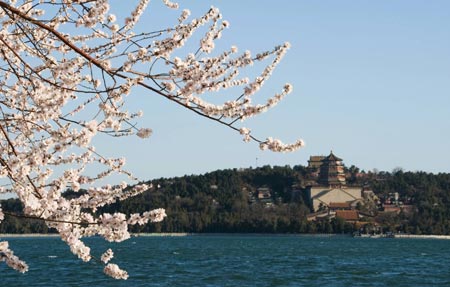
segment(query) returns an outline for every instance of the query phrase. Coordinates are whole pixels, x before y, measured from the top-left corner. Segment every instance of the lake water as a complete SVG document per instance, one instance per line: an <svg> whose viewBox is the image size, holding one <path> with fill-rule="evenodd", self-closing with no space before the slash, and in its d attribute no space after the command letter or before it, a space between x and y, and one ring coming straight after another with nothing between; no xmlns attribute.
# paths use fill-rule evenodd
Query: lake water
<svg viewBox="0 0 450 287"><path fill-rule="evenodd" d="M130 278L125 281L114 280L104 275L99 264L93 263L84 263L76 259L58 238L45 237L41 238L6 238L16 253L31 266L29 272L21 274L7 268L3 262L0 266L0 286L450 286L450 240L424 239L353 238L342 236L211 235L197 235L180 237L135 237L123 243L111 245L98 238L88 239L89 243L95 246L98 255L108 247L113 247L116 255L112 262L117 263L128 271Z"/></svg>

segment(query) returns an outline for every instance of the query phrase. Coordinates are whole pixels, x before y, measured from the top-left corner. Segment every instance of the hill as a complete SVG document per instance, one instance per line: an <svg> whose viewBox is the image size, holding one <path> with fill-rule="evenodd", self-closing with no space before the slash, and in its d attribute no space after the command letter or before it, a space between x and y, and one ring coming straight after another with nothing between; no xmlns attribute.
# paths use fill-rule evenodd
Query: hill
<svg viewBox="0 0 450 287"><path fill-rule="evenodd" d="M238 233L351 233L359 229L376 226L384 232L390 231L417 234L450 234L450 174L443 173L435 174L420 172L406 172L399 170L391 172L361 172L355 167L345 168L346 181L354 186L370 186L378 200L370 213L363 204L356 207L364 216L361 220L364 224L357 224L338 217L325 220L308 220L308 215L313 211L305 188L314 176L310 169L302 166L264 166L259 168L219 170L201 175L193 175L171 178L163 178L147 181L155 187L138 196L112 205L101 211L109 212L120 211L128 214L162 207L166 209L168 216L162 223L133 227L132 232L149 232ZM43 233L52 232L40 221L6 216L4 221L0 224L0 233ZM2 210L12 212L21 212L19 200L9 199L1 202ZM74 196L73 191L68 190L65 196Z"/></svg>

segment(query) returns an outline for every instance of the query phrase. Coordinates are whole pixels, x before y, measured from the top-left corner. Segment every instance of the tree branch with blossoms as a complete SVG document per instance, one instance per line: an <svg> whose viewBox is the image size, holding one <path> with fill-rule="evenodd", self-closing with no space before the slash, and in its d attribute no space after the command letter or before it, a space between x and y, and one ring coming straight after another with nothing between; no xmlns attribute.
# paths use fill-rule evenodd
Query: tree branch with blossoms
<svg viewBox="0 0 450 287"><path fill-rule="evenodd" d="M92 259L90 248L83 243L82 238L99 235L111 242L120 242L130 237L128 226L162 221L166 215L164 209L157 209L140 214L100 213L98 208L139 194L153 188L145 184L128 185L125 181L117 185L99 184L114 174L125 175L133 181L137 180L130 172L124 169L125 159L103 157L93 146L92 139L101 134L119 137L135 135L143 139L152 135L151 128L139 128L135 121L144 114L140 111L131 112L125 108L126 98L138 86L152 95L161 96L205 118L226 126L241 134L246 142L255 141L264 149L280 152L293 151L304 145L301 139L292 144L285 144L276 139L260 140L252 135L250 129L237 125L243 121L262 113L273 107L292 91L292 85L286 84L279 93L260 104L253 104L254 96L266 82L289 48L288 42L254 56L248 51L240 54L235 46L213 56L215 43L229 25L217 8L212 7L203 15L193 19L188 9L182 10L173 26L152 32L135 33L136 27L149 4L148 0L138 0L128 17L120 18L110 12L110 5L108 0L48 1L0 1L0 179L7 184L0 187L0 193L14 193L23 205L23 215L3 212L0 205L0 224L5 215L38 219L57 231L73 253L85 262ZM0 260L24 273L29 267L10 250L7 241L0 243ZM128 273L110 262L114 252L108 248L101 257L106 274L117 279L127 279ZM240 89L234 100L224 101L218 104L204 100L206 95L232 89ZM269 62L254 80L239 75L256 62ZM185 53L186 42L201 30L206 31L199 41L199 46ZM69 187L78 195L67 199L62 195ZM102 167L97 175L89 174L88 167ZM178 4L163 0L167 8L178 9Z"/></svg>

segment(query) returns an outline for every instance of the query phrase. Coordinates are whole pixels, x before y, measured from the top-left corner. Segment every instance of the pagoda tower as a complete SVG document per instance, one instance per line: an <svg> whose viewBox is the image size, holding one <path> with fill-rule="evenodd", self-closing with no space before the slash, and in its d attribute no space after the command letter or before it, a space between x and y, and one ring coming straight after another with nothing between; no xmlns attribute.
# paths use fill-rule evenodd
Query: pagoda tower
<svg viewBox="0 0 450 287"><path fill-rule="evenodd" d="M344 167L341 159L333 154L332 150L330 155L326 157L322 160L322 164L320 167L320 172L319 176L318 183L322 185L331 187L336 188L344 187L346 184L345 180Z"/></svg>

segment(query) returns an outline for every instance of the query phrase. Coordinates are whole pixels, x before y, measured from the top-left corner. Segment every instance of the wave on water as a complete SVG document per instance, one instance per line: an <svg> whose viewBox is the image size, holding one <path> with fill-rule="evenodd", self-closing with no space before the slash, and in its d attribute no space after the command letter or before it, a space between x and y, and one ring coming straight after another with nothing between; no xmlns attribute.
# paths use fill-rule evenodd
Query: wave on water
<svg viewBox="0 0 450 287"><path fill-rule="evenodd" d="M223 235L213 236L197 236L165 237L140 236L114 246L115 255L131 275L127 281L114 281L103 274L95 264L82 264L76 257L69 253L64 242L50 238L14 238L8 239L19 255L25 254L30 268L29 273L24 275L0 265L1 286L44 286L111 287L184 286L239 287L272 286L404 286L412 287L433 286L450 286L450 274L447 269L450 258L450 252L442 252L450 249L450 240L438 240L427 238L361 240L348 236L321 236ZM88 238L89 242L93 247L94 252L106 250L110 245L99 238Z"/></svg>

